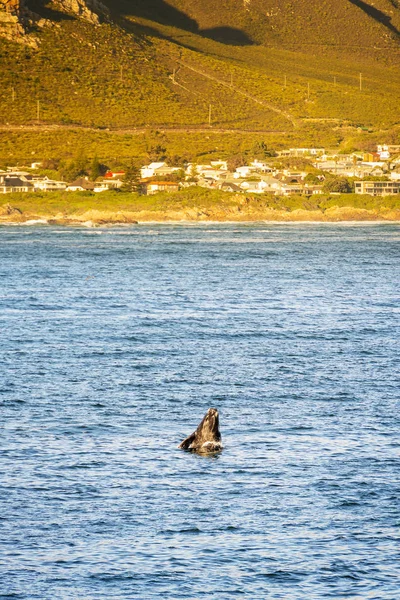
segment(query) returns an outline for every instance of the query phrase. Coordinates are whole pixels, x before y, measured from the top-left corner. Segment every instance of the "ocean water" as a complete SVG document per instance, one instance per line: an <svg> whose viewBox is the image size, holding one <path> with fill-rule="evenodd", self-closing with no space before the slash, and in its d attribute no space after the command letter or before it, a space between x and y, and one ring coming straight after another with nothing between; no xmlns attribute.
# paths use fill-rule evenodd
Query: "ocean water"
<svg viewBox="0 0 400 600"><path fill-rule="evenodd" d="M0 228L0 598L21 599L278 599L303 600L326 599L398 600L400 596L400 427L399 394L400 225L394 224L247 224L147 225L98 229L12 226ZM177 450L178 443L194 430L210 405L218 407L224 450L219 456L202 457Z"/></svg>

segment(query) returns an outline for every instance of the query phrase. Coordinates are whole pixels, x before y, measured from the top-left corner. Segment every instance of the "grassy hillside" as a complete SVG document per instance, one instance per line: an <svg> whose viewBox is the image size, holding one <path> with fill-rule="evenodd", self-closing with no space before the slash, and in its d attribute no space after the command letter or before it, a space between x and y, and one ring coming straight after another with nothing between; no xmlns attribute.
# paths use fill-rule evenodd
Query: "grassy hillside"
<svg viewBox="0 0 400 600"><path fill-rule="evenodd" d="M230 0L217 4L210 1L175 0L168 3L161 0L120 0L109 4L114 20L96 27L61 14L53 27L38 30L39 48L35 50L0 38L0 71L2 82L0 89L0 158L23 157L33 153L40 158L45 153L68 155L76 146L95 147L94 137L102 144L98 154L117 151L105 148L113 138L79 131L81 126L97 129L147 129L147 137L117 135L118 149L130 156L137 151L143 155L156 129L167 129L171 147L177 144L172 130L186 127L210 131L209 141L201 134L193 134L187 142L198 153L230 148L235 142L227 141L227 134L214 133L216 129L249 131L245 143L255 142L259 130L276 145L311 140L326 145L354 137L358 127L382 132L379 139L396 136L395 127L399 122L400 79L398 70L399 44L397 32L399 9L395 0L378 0L374 7L383 12L370 14L361 0L279 2L279 10L273 0L250 0L247 4ZM50 133L18 135L9 127L35 125L42 130L49 124L78 128L76 133L63 129Z"/></svg>
<svg viewBox="0 0 400 600"><path fill-rule="evenodd" d="M90 158L96 155L103 162L111 166L120 166L128 163L134 159L144 164L150 160L149 151L158 146L166 149L167 158L178 156L201 163L212 159L226 159L237 154L245 154L252 158L253 152L262 141L269 149L278 150L288 147L315 146L339 147L344 151L350 151L357 148L374 149L384 134L388 141L395 143L400 137L400 129L393 130L390 134L370 133L344 129L335 130L320 123L311 123L307 127L297 129L284 135L278 133L224 132L213 128L204 132L194 130L190 132L151 129L134 133L119 131L86 130L81 128L53 129L44 127L39 130L31 129L0 130L0 168L18 163L23 166L35 161L50 158L70 159L82 155Z"/></svg>
<svg viewBox="0 0 400 600"><path fill-rule="evenodd" d="M215 39L236 40L245 44L246 40L279 47L283 46L302 51L308 46L313 45L336 48L345 54L356 51L359 55L378 54L380 49L387 48L398 49L400 22L400 6L397 0L303 0L246 0L242 2L227 0L217 3L212 0L169 0L171 4L195 22L199 30L205 35ZM146 0L148 11L153 10L153 14L157 14L157 7L167 4L158 0ZM140 14L143 10L141 1L125 2ZM166 14L157 19L165 23ZM173 20L171 13L169 21Z"/></svg>

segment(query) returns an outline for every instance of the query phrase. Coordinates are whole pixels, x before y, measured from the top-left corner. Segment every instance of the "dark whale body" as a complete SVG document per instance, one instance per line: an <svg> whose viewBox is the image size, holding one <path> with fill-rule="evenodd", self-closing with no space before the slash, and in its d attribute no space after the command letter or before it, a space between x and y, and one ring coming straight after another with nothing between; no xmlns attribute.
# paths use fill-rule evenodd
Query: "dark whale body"
<svg viewBox="0 0 400 600"><path fill-rule="evenodd" d="M206 414L197 428L192 434L182 441L178 448L197 453L205 454L218 452L222 450L221 435L219 429L219 414L217 409L213 408L209 408Z"/></svg>

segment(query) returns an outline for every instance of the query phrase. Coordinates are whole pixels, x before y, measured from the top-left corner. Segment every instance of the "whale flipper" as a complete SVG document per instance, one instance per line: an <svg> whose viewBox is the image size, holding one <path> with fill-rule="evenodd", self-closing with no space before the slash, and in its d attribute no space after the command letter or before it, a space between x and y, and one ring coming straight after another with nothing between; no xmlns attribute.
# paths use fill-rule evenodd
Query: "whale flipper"
<svg viewBox="0 0 400 600"><path fill-rule="evenodd" d="M178 447L178 448L186 450L188 450L195 439L196 435L196 433L194 432L184 440L181 443Z"/></svg>

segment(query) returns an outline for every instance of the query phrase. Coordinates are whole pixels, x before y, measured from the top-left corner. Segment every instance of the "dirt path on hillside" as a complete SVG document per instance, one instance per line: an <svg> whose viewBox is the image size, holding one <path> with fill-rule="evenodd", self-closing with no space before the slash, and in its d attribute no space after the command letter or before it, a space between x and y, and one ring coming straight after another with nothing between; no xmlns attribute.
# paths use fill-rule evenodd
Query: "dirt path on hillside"
<svg viewBox="0 0 400 600"><path fill-rule="evenodd" d="M0 125L0 131L19 131L17 132L27 131L38 132L68 130L72 131L75 130L111 134L130 134L135 135L148 133L154 131L177 133L194 134L198 133L217 134L279 134L284 135L289 132L281 130L243 129L222 128L210 126L198 127L172 127L156 125L151 125L147 127L129 128L104 128L76 125L54 124L42 123L44 124L16 125Z"/></svg>
<svg viewBox="0 0 400 600"><path fill-rule="evenodd" d="M213 81L237 94L242 96L253 102L263 106L276 113L282 116L290 122L291 122L294 127L298 127L298 121L290 114L285 111L250 94L213 75L207 73L191 66L181 60L176 62L180 65L202 76L203 77Z"/></svg>

